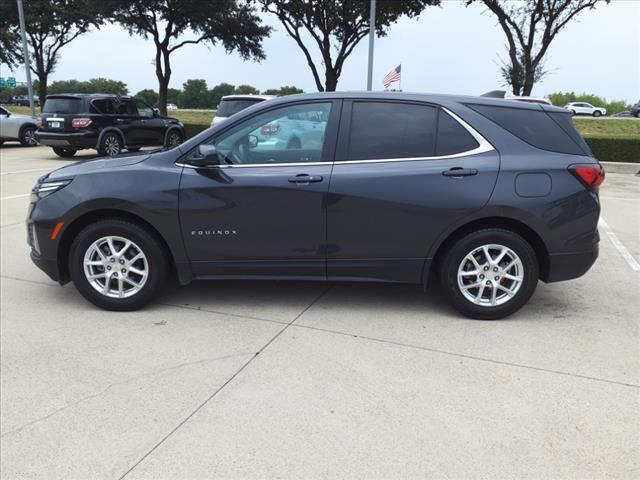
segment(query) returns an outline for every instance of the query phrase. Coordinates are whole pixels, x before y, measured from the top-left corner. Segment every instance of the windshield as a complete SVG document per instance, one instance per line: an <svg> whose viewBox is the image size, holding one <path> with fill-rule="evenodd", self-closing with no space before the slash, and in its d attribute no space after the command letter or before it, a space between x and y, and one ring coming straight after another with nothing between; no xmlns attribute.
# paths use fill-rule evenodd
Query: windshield
<svg viewBox="0 0 640 480"><path fill-rule="evenodd" d="M233 100L222 100L219 105L216 115L220 117L228 117L259 102L263 101L263 99L251 99Z"/></svg>
<svg viewBox="0 0 640 480"><path fill-rule="evenodd" d="M77 98L47 98L41 113L71 114L81 112L82 104L81 100Z"/></svg>

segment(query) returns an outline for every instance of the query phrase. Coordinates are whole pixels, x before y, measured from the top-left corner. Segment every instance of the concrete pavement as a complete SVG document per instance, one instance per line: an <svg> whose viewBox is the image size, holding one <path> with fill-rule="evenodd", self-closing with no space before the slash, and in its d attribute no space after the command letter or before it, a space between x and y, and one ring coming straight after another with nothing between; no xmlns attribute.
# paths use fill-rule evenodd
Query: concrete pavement
<svg viewBox="0 0 640 480"><path fill-rule="evenodd" d="M330 284L298 282L199 282L186 287L170 287L155 304L137 313L104 312L88 304L71 285L59 287L29 262L23 218L33 182L49 170L65 164L45 148L5 148L0 149L1 222L0 257L0 477L5 478L364 478L634 478L640 468L640 329L637 312L640 305L640 272L634 271L602 228L601 257L589 274L575 281L546 285L541 283L527 307L503 322L482 322L463 319L441 300L437 287L424 294L419 286L366 284ZM602 188L603 218L616 238L635 260L640 260L640 179L634 175L610 174Z"/></svg>

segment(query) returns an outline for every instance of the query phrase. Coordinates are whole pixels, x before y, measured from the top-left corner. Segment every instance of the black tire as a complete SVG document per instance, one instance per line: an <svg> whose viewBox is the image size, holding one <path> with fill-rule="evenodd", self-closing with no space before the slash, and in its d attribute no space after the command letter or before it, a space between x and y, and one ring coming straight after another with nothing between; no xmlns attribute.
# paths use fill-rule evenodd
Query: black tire
<svg viewBox="0 0 640 480"><path fill-rule="evenodd" d="M636 112L634 116L637 118L640 118L640 110L637 112Z"/></svg>
<svg viewBox="0 0 640 480"><path fill-rule="evenodd" d="M77 150L69 148L61 147L52 147L55 154L63 158L68 158L72 157L76 154Z"/></svg>
<svg viewBox="0 0 640 480"><path fill-rule="evenodd" d="M577 115L576 111L575 110L571 110L571 114L574 116Z"/></svg>
<svg viewBox="0 0 640 480"><path fill-rule="evenodd" d="M535 251L529 243L520 235L512 231L501 228L487 228L466 234L454 242L445 253L440 264L440 281L444 292L451 304L460 312L466 316L474 319L489 320L495 320L505 318L520 309L529 299L536 289L539 273L539 266ZM508 248L518 256L522 265L522 282L515 294L500 305L478 305L465 297L458 283L458 270L467 255L482 246L491 244L500 245ZM489 278L493 273L490 267L489 272L485 272L482 257L478 262L482 268L482 277L478 276L464 281L492 283L493 279ZM468 290L470 295L475 296L481 289ZM498 283L511 282L501 278ZM506 295L501 289L499 295ZM513 284L506 284L511 289ZM486 294L491 295L491 288Z"/></svg>
<svg viewBox="0 0 640 480"><path fill-rule="evenodd" d="M141 147L129 147L128 146L127 151L132 152L137 152L141 150Z"/></svg>
<svg viewBox="0 0 640 480"><path fill-rule="evenodd" d="M602 114L599 110L596 110L593 112L593 116L596 117L600 117Z"/></svg>
<svg viewBox="0 0 640 480"><path fill-rule="evenodd" d="M74 284L80 293L93 304L107 310L120 311L130 311L140 309L150 302L163 287L167 279L169 268L169 263L165 247L155 234L139 224L124 219L105 219L92 224L84 228L74 240L71 246L69 256L69 271ZM147 262L147 277L140 290L128 297L123 298L111 297L97 291L88 280L84 270L84 258L89 248L98 240L107 236L121 237L130 241L143 252ZM109 264L116 266L111 273L110 283L109 291L118 285L117 280L114 276L123 274L115 271L120 269L119 260ZM130 249L122 255L131 254ZM108 255L105 251L105 256L111 260ZM133 280L140 281L140 277Z"/></svg>
<svg viewBox="0 0 640 480"><path fill-rule="evenodd" d="M103 137L100 142L100 145L98 150L100 154L104 156L115 157L119 155L122 151L124 145L121 137L118 132L114 131L109 131L103 135Z"/></svg>
<svg viewBox="0 0 640 480"><path fill-rule="evenodd" d="M36 127L31 125L26 125L21 128L19 136L19 140L22 146L29 147L36 146L37 142L35 139L35 135Z"/></svg>
<svg viewBox="0 0 640 480"><path fill-rule="evenodd" d="M183 142L183 137L181 133L176 129L173 129L168 133L165 146L169 148L173 148L179 145Z"/></svg>

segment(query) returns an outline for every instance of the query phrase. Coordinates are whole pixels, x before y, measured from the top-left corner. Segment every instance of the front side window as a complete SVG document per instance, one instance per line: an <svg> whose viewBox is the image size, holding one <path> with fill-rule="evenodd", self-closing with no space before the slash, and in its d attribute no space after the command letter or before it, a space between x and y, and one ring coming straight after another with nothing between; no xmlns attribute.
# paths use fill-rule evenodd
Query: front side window
<svg viewBox="0 0 640 480"><path fill-rule="evenodd" d="M0 108L0 115L6 115L4 116L8 115L8 111L1 107Z"/></svg>
<svg viewBox="0 0 640 480"><path fill-rule="evenodd" d="M325 135L332 103L311 103L280 108L253 117L225 132L214 140L221 164L268 164L310 162L318 162L322 160Z"/></svg>
<svg viewBox="0 0 640 480"><path fill-rule="evenodd" d="M147 117L149 118L154 116L154 112L152 108L150 107L145 103L137 99L136 103L137 111L138 111L138 115L142 117Z"/></svg>
<svg viewBox="0 0 640 480"><path fill-rule="evenodd" d="M432 106L386 102L353 102L351 124L349 137L348 160L391 159L397 158L426 157L434 155L438 110Z"/></svg>

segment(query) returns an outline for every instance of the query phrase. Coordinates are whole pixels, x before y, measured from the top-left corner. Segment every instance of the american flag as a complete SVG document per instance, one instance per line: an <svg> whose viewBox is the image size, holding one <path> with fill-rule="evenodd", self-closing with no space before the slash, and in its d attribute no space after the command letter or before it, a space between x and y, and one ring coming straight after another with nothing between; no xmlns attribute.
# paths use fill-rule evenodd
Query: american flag
<svg viewBox="0 0 640 480"><path fill-rule="evenodd" d="M386 90L392 83L400 81L401 77L401 65L399 65L391 71L383 78L382 82Z"/></svg>

